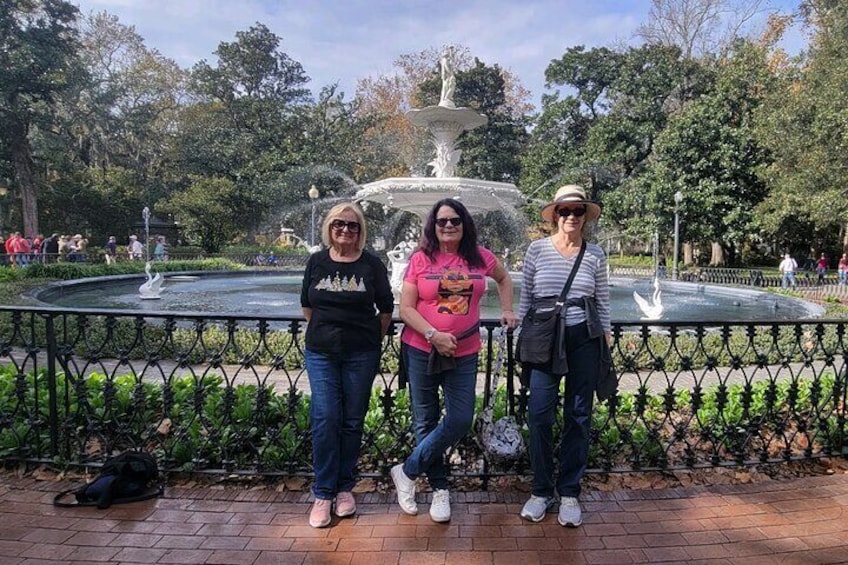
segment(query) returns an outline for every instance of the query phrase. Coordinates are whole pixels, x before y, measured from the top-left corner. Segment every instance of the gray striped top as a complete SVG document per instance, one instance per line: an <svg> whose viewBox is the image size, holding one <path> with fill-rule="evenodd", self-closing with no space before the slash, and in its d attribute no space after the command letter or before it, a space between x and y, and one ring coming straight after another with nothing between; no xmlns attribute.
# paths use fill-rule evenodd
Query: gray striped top
<svg viewBox="0 0 848 565"><path fill-rule="evenodd" d="M557 251L550 237L534 241L528 247L523 263L523 279L518 316L523 319L531 304L532 297L558 296L561 292L577 256L566 259ZM587 243L587 248L578 271L566 298L578 298L595 295L598 313L605 332L611 331L610 312L610 296L606 257L601 247L593 243ZM577 307L568 307L566 313L566 324L570 326L584 322L586 318L584 311Z"/></svg>

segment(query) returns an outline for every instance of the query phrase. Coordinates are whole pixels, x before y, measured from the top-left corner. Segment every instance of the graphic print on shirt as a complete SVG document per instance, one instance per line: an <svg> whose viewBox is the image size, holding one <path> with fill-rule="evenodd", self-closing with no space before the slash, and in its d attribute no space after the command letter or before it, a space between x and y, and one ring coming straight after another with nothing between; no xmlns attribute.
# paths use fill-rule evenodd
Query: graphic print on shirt
<svg viewBox="0 0 848 565"><path fill-rule="evenodd" d="M316 290L323 290L331 292L366 292L364 281L361 277L358 281L354 275L350 279L346 276L342 277L337 271L334 277L328 275L319 281L315 286Z"/></svg>
<svg viewBox="0 0 848 565"><path fill-rule="evenodd" d="M438 274L431 275L426 278L438 278L439 282L438 293L437 311L442 314L455 315L468 315L473 290L473 280L482 278L481 275L472 273L453 267L446 267Z"/></svg>

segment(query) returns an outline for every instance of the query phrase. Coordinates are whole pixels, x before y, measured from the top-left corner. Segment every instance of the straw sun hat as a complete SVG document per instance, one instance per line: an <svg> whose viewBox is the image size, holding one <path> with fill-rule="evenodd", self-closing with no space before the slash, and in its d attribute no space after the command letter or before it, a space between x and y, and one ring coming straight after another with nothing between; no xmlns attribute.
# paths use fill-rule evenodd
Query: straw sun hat
<svg viewBox="0 0 848 565"><path fill-rule="evenodd" d="M571 184L560 187L557 191L552 201L544 206L541 210L541 217L548 222L554 222L554 212L558 206L571 203L585 205L587 210L585 217L587 222L597 220L601 212L601 207L598 203L587 198L586 194L584 189L578 185Z"/></svg>

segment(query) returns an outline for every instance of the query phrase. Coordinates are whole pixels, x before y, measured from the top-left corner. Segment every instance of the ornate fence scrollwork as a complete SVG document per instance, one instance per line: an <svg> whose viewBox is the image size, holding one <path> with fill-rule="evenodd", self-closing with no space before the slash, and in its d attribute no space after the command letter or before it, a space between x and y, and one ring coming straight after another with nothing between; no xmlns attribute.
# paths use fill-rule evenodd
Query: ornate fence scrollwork
<svg viewBox="0 0 848 565"><path fill-rule="evenodd" d="M0 458L76 465L100 462L113 452L136 446L155 451L165 471L188 470L198 472L301 476L311 475L308 378L303 365L303 319L280 316L249 317L200 314L134 313L0 306ZM813 320L796 322L615 323L612 351L620 374L619 394L594 409L590 470L603 472L749 465L846 454L846 366L845 320ZM389 468L408 454L414 442L408 392L398 384L399 323L388 334L366 422L360 469L365 476L386 476ZM492 361L497 352L497 322L484 322L478 386L479 408L494 393L498 412L513 414L524 423L528 392L517 384L512 335L507 341L507 377L502 389L491 391ZM470 435L447 454L454 474L483 478L504 474L527 474L530 465L525 458L505 468L485 458Z"/></svg>

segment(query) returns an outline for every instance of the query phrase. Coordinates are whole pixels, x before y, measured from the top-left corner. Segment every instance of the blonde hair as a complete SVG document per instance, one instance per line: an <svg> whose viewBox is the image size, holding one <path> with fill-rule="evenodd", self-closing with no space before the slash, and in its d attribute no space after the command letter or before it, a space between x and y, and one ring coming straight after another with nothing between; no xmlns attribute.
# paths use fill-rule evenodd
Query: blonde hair
<svg viewBox="0 0 848 565"><path fill-rule="evenodd" d="M339 219L344 212L350 211L357 217L357 221L360 225L360 231L358 235L357 248L360 252L364 249L367 241L367 228L364 213L359 205L353 201L348 203L341 203L336 205L328 211L322 223L321 231L323 244L327 247L332 247L331 229L330 225L334 220Z"/></svg>

